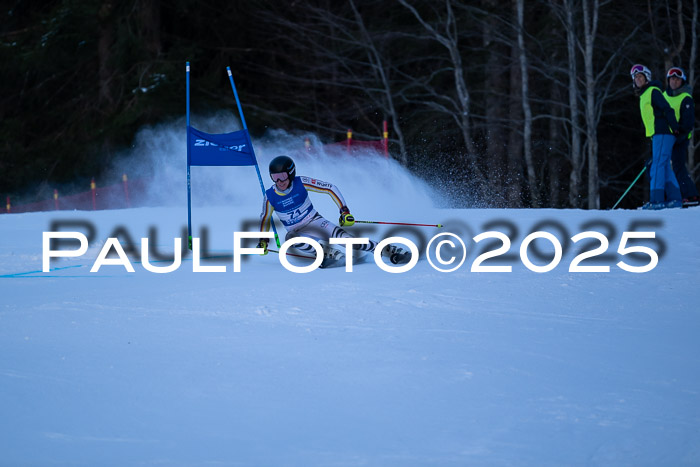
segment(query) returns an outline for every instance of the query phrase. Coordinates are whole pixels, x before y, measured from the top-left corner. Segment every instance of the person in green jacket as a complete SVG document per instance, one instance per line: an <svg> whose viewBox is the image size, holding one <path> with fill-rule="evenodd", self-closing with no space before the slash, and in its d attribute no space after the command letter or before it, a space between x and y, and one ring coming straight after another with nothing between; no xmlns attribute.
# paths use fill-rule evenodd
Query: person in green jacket
<svg viewBox="0 0 700 467"><path fill-rule="evenodd" d="M661 85L658 81L651 81L651 72L648 67L640 64L635 64L630 71L636 95L640 97L640 109L646 136L652 140L652 162L649 170L650 186L650 201L641 208L646 209L681 208L682 200L679 185L671 166L671 156L674 142L679 133L678 124L673 110L660 89Z"/></svg>
<svg viewBox="0 0 700 467"><path fill-rule="evenodd" d="M672 152L672 167L678 182L683 200L683 207L697 206L700 202L698 198L698 191L696 186L689 174L686 165L689 144L695 121L695 112L691 86L687 82L684 70L678 67L672 67L667 72L667 88L664 95L675 113L679 126L679 133L674 144Z"/></svg>

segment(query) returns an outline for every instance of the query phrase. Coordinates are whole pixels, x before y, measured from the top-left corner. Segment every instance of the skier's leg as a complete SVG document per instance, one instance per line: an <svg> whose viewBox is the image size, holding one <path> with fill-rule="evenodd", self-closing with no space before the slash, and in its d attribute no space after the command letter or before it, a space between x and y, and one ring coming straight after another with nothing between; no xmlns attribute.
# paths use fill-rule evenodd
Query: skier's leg
<svg viewBox="0 0 700 467"><path fill-rule="evenodd" d="M651 205L661 205L664 201L664 176L665 174L661 158L663 140L662 135L654 135L652 138L652 163L649 171L650 183L650 201Z"/></svg>
<svg viewBox="0 0 700 467"><path fill-rule="evenodd" d="M314 219L297 232L296 236L302 235L310 237L323 239L324 249L327 255L337 256L342 253L342 246L338 245L329 245L328 238L355 238L345 230L317 214ZM396 245L386 245L382 251L382 256L389 258L391 262L395 264L408 262L411 257L411 253ZM373 252L379 243L369 239L367 243L352 245L354 251Z"/></svg>
<svg viewBox="0 0 700 467"><path fill-rule="evenodd" d="M668 200L667 206L672 207L681 207L682 203L682 198L678 182L672 168L671 159L673 146L676 138L672 135L662 135L663 140L660 151L661 153L660 157L663 170L663 185L667 202Z"/></svg>
<svg viewBox="0 0 700 467"><path fill-rule="evenodd" d="M672 166L681 191L681 195L683 199L690 199L698 196L698 190L690 176L686 164L687 155L688 153L689 139L685 138L681 141L674 142L672 153Z"/></svg>
<svg viewBox="0 0 700 467"><path fill-rule="evenodd" d="M333 235L335 226L316 212L312 220L299 229L288 232L286 236L286 241L298 237L307 237L316 240L323 248L325 258L341 259L345 256L340 246L333 246L329 244L329 238ZM315 255L315 249L309 244L300 242L293 245L293 248L302 253Z"/></svg>

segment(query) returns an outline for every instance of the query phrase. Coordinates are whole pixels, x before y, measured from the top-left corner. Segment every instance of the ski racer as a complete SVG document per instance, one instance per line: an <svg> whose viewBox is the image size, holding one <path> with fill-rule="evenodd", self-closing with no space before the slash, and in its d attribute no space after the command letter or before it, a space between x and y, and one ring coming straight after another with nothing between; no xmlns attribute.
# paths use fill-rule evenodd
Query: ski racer
<svg viewBox="0 0 700 467"><path fill-rule="evenodd" d="M295 163L289 156L281 155L272 160L269 165L269 173L274 184L265 193L260 221L260 232L269 232L272 219L272 213L275 212L287 231L285 240L303 236L315 239L324 247L324 260L320 267L326 267L344 259L345 255L342 251L331 246L328 241L329 238L353 238L345 230L326 219L318 213L311 202L308 191L330 195L340 211L339 226L353 226L355 221L339 189L333 184L310 177L296 175ZM382 256L388 257L393 264L409 262L411 254L398 246L387 245L382 252ZM369 252L376 250L377 242L370 240L367 244L353 245L353 249ZM293 245L297 250L315 255L313 247L309 244L301 243ZM263 255L268 254L268 239L261 239L256 247L264 249Z"/></svg>

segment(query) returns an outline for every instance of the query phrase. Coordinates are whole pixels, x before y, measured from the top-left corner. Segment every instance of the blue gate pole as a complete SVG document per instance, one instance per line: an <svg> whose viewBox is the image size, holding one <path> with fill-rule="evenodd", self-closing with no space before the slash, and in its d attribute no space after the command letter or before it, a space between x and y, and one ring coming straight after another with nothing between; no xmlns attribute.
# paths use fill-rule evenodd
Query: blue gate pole
<svg viewBox="0 0 700 467"><path fill-rule="evenodd" d="M237 105L242 124L247 136L255 162L255 166L263 196L265 195L265 190L258 164L249 134L248 135L247 127L238 95L231 71L230 66L227 66L227 71ZM273 218L271 217L271 224L274 234L277 246L280 247L280 242Z"/></svg>
<svg viewBox="0 0 700 467"><path fill-rule="evenodd" d="M189 60L186 64L186 109L187 143L187 197L188 219L188 248L192 251L192 234L191 211L191 183L190 166L191 162L190 149L190 63Z"/></svg>

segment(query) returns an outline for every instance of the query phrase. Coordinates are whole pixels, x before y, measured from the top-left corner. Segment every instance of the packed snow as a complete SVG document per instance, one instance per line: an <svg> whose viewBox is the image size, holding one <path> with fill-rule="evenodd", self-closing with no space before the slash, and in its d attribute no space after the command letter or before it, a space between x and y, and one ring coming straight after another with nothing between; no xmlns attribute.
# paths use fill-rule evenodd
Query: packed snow
<svg viewBox="0 0 700 467"><path fill-rule="evenodd" d="M196 272L192 252L186 252L179 267L171 273L151 273L142 263L141 238L149 238L151 264L162 267L173 263L175 238L186 238L187 213L181 149L175 149L174 163L152 165L171 178L158 191L173 197L168 205L127 210L12 214L0 216L0 296L0 465L380 465L700 465L700 295L696 280L700 267L700 208L657 211L505 210L456 208L398 165L375 156L299 157L298 172L338 184L357 220L443 224L443 228L361 224L346 229L352 234L378 240L397 235L417 244L421 259L409 272L393 274L380 269L371 258L348 272L342 267L300 274L285 270L277 254L243 256L240 273L233 270L233 232L256 231L262 196L254 168L192 168L193 230L202 239L201 266L221 266L226 272ZM43 271L44 231L83 232L90 242L81 256L50 259L50 272ZM462 258L457 239L441 248L444 263L426 258L426 244L439 233L452 233L466 244L466 261L452 273L435 269L455 267ZM95 263L109 238L118 238L134 273L122 264L102 264L94 273ZM337 221L337 209L328 197L311 193L314 204L330 220ZM570 272L577 255L601 248L578 265L610 267L608 272ZM258 153L267 187L266 162L279 151L261 142ZM555 239L535 238L520 255L524 239L534 232L550 232ZM77 241L53 241L51 249L76 250ZM573 242L572 236L597 231L610 243L589 237ZM654 232L653 239L627 238L625 232ZM510 267L511 272L472 272L478 267ZM617 265L621 262L637 269L656 264L649 272L629 272ZM488 232L500 232L509 242L497 238L473 239ZM556 243L562 246L561 260L556 264ZM631 246L641 246L642 253L626 253ZM112 250L110 260L125 262ZM531 269L553 265L546 273Z"/></svg>

